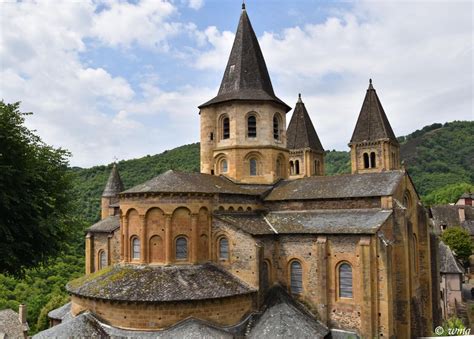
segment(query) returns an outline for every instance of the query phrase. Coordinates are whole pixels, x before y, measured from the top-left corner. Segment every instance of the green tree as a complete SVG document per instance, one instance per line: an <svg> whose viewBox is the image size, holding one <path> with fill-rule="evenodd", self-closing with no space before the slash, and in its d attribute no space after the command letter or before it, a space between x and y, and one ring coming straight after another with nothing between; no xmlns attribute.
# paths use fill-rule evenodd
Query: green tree
<svg viewBox="0 0 474 339"><path fill-rule="evenodd" d="M25 268L34 266L59 252L62 244L69 234L70 222L68 215L70 204L70 196L71 180L67 171L69 153L62 149L56 149L47 145L36 135L24 125L26 115L31 114L19 112L19 103L9 104L0 101L0 272L15 274L21 274Z"/></svg>
<svg viewBox="0 0 474 339"><path fill-rule="evenodd" d="M460 227L451 227L444 231L441 237L444 243L448 245L453 252L455 253L456 257L460 259L465 265L468 261L469 257L472 253L473 247L472 241L468 232L468 231Z"/></svg>
<svg viewBox="0 0 474 339"><path fill-rule="evenodd" d="M423 202L428 205L442 204L455 203L463 193L468 192L474 192L474 185L467 183L459 183L455 184L447 185L435 190L428 194L423 198Z"/></svg>
<svg viewBox="0 0 474 339"><path fill-rule="evenodd" d="M62 306L68 302L69 298L67 295L63 294L54 294L44 307L41 309L36 325L36 331L40 331L48 328L49 323L48 318L48 313L53 310L57 308Z"/></svg>

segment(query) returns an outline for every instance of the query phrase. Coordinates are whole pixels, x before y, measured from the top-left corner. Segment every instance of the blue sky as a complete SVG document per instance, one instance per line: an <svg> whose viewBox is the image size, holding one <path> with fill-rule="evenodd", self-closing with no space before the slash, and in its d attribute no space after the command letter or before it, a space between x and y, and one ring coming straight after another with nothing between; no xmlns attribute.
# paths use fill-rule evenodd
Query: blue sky
<svg viewBox="0 0 474 339"><path fill-rule="evenodd" d="M181 0L87 1L7 1L0 4L1 20L0 43L0 97L8 102L22 101L22 110L35 112L26 122L48 143L72 151L71 165L84 167L109 163L116 157L126 159L157 153L199 139L199 119L197 106L213 97L216 93L227 61L241 9L241 1ZM247 10L260 42L276 94L292 107L300 91L325 149L346 150L370 77L373 81L396 135L404 135L431 123L458 120L473 120L472 21L472 3L468 1L379 1L375 2L295 1L246 1Z"/></svg>

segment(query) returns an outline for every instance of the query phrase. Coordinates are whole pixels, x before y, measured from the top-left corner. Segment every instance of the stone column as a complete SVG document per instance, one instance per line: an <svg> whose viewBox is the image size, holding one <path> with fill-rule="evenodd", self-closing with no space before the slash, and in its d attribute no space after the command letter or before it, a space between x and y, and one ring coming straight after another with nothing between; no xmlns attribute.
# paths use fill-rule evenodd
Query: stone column
<svg viewBox="0 0 474 339"><path fill-rule="evenodd" d="M198 262L198 254L199 242L198 221L198 214L192 214L191 217L191 226L192 230L191 245L192 250L191 257L191 262L195 264Z"/></svg>
<svg viewBox="0 0 474 339"><path fill-rule="evenodd" d="M173 217L169 214L165 214L165 240L164 238L165 244L165 264L170 264L171 260L172 241L171 236L171 217Z"/></svg>
<svg viewBox="0 0 474 339"><path fill-rule="evenodd" d="M328 325L329 314L328 305L327 270L327 238L324 236L318 236L316 244L317 270L317 280L318 284L317 287L319 298L320 298L317 306L318 312L321 318L321 322Z"/></svg>
<svg viewBox="0 0 474 339"><path fill-rule="evenodd" d="M146 219L145 215L139 215L140 225L140 263L147 263L147 240L146 223Z"/></svg>
<svg viewBox="0 0 474 339"><path fill-rule="evenodd" d="M124 229L124 262L130 262L130 248L129 229L129 222L127 217L124 217L124 223L123 221Z"/></svg>
<svg viewBox="0 0 474 339"><path fill-rule="evenodd" d="M94 259L93 252L93 236L91 233L87 233L85 243L85 250L86 254L85 263L86 274L94 273L93 272L94 268L93 257Z"/></svg>
<svg viewBox="0 0 474 339"><path fill-rule="evenodd" d="M374 318L374 302L378 299L377 294L374 290L373 272L375 271L372 265L376 265L376 260L372 261L371 244L371 239L368 235L367 237L362 237L359 242L360 264L360 284L359 289L362 293L361 314L361 333L363 337L372 338L377 337L375 330L378 328L378 319Z"/></svg>

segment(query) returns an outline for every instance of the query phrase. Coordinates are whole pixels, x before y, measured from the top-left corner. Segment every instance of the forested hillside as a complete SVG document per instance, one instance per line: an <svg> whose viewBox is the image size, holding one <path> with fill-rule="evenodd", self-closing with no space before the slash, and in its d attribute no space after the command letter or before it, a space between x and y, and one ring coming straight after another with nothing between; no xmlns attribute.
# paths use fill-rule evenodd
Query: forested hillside
<svg viewBox="0 0 474 339"><path fill-rule="evenodd" d="M99 219L100 197L111 169L111 165L94 167L87 169L71 168L74 179L73 195L75 202L75 211L80 227L74 235L75 243L70 245L68 250L47 265L43 265L35 270L28 270L25 277L21 279L0 275L0 309L7 308L17 309L20 302L28 303L29 309L28 320L33 333L46 327L46 315L48 311L59 306L68 299L64 287L66 282L84 273L84 229ZM401 145L401 155L423 200L429 204L453 202L463 191L474 188L474 122L451 122L443 125L433 124L404 137L399 138ZM156 155L130 160L120 161L118 165L125 187L129 188L145 181L169 169L185 171L199 171L199 143L179 147ZM326 175L335 175L350 172L350 160L349 153L344 151L328 151L326 155Z"/></svg>

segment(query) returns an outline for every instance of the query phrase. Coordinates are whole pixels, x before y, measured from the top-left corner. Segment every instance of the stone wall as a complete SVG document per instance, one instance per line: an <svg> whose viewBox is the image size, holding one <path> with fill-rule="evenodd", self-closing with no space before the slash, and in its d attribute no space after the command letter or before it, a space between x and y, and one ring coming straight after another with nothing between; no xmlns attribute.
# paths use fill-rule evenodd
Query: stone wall
<svg viewBox="0 0 474 339"><path fill-rule="evenodd" d="M254 300L255 293L231 297L190 301L165 302L145 303L109 302L107 301L82 298L73 295L71 298L72 304L71 312L75 316L81 312L87 310L92 312L107 321L110 325L125 329L144 330L153 330L166 328L175 324L180 321L192 316L221 326L235 325L248 313L254 309Z"/></svg>

